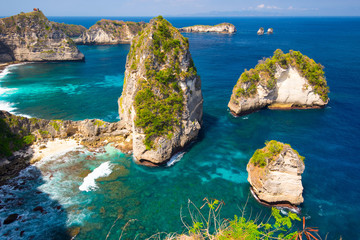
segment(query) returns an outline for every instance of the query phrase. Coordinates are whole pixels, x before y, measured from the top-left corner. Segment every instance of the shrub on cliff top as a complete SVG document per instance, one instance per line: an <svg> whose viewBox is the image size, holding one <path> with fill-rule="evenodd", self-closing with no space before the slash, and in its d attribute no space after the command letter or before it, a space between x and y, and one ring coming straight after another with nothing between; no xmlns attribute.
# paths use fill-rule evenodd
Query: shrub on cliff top
<svg viewBox="0 0 360 240"><path fill-rule="evenodd" d="M291 148L290 144L286 144L273 140L269 141L265 141L265 147L261 149L257 149L254 154L250 160L250 162L256 166L263 167L264 167L270 162L276 159L284 148L285 147ZM305 158L299 154L296 150L292 149L299 157L303 162Z"/></svg>
<svg viewBox="0 0 360 240"><path fill-rule="evenodd" d="M246 70L240 77L234 89L236 97L248 97L256 94L258 83L270 90L274 88L276 84L275 73L277 64L278 65L286 70L290 66L295 67L299 71L301 75L307 79L309 83L314 89L315 93L319 94L324 102L326 102L328 98L329 89L324 75L323 66L317 63L312 59L302 54L298 51L289 50L289 53L284 54L280 49L277 49L272 57L261 60L255 67L254 69Z"/></svg>

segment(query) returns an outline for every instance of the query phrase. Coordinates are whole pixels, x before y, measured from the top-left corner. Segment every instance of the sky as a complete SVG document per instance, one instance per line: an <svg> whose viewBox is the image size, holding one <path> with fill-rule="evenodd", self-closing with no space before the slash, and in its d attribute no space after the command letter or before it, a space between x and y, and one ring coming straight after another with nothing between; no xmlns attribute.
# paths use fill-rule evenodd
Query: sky
<svg viewBox="0 0 360 240"><path fill-rule="evenodd" d="M21 12L29 12L35 7L39 8L48 16L156 16L160 14L164 16L360 16L360 0L0 0L0 16L9 16L17 14Z"/></svg>

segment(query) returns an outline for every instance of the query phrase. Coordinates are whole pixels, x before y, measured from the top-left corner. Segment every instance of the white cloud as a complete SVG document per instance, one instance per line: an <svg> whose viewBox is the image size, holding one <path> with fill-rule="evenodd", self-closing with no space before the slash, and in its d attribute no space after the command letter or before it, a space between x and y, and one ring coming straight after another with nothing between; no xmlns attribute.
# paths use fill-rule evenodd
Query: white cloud
<svg viewBox="0 0 360 240"><path fill-rule="evenodd" d="M256 9L282 9L276 6L268 6L264 4L261 4L257 6Z"/></svg>
<svg viewBox="0 0 360 240"><path fill-rule="evenodd" d="M261 4L256 7L260 9L261 9L265 7L265 4Z"/></svg>

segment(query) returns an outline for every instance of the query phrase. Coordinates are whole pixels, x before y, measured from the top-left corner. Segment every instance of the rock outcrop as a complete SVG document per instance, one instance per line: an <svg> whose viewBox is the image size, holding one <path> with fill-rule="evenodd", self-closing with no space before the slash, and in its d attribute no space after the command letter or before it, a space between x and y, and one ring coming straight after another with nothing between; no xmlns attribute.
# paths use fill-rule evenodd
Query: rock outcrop
<svg viewBox="0 0 360 240"><path fill-rule="evenodd" d="M117 147L125 152L131 151L131 142L132 138L127 139L131 133L125 128L125 124L121 122L108 123L101 120L95 119L79 121L61 120L49 120L34 118L28 118L11 114L5 111L0 111L0 159L3 158L11 157L13 152L21 149L25 146L33 143L37 141L46 141L47 139L60 138L65 139L70 137L79 140L84 145L90 147L97 147L105 145L108 143L113 142Z"/></svg>
<svg viewBox="0 0 360 240"><path fill-rule="evenodd" d="M74 42L64 33L45 17L41 11L33 11L35 12L23 13L9 17L0 19L0 62L25 61L73 61L84 60L84 56L77 48Z"/></svg>
<svg viewBox="0 0 360 240"><path fill-rule="evenodd" d="M273 28L268 28L267 33L268 34L273 34Z"/></svg>
<svg viewBox="0 0 360 240"><path fill-rule="evenodd" d="M248 180L251 186L252 192L259 201L264 204L286 206L287 204L290 206L295 206L301 204L304 200L302 195L303 189L301 178L301 175L305 169L304 158L298 154L296 150L292 149L290 145L273 140L268 142L265 147L256 151L250 160L247 166L248 176Z"/></svg>
<svg viewBox="0 0 360 240"><path fill-rule="evenodd" d="M200 32L208 32L223 33L230 34L236 32L236 29L234 25L229 23L223 23L216 25L212 26L208 25L198 25L180 28L179 29L180 32L195 32L193 33Z"/></svg>
<svg viewBox="0 0 360 240"><path fill-rule="evenodd" d="M198 75L190 53L188 39L182 36L179 31L160 16L151 20L147 27L137 36L133 39L127 59L123 91L119 101L119 112L121 120L125 122L127 127L133 134L133 156L138 163L144 164L161 165L170 159L172 155L179 151L196 138L201 127L203 111L202 107L203 101L201 89L201 81Z"/></svg>
<svg viewBox="0 0 360 240"><path fill-rule="evenodd" d="M62 23L52 22L52 24L55 29L59 29L64 32L67 36L73 38L78 37L88 29L83 26L79 25L69 24Z"/></svg>
<svg viewBox="0 0 360 240"><path fill-rule="evenodd" d="M258 35L263 35L264 33L264 29L262 26L257 32Z"/></svg>
<svg viewBox="0 0 360 240"><path fill-rule="evenodd" d="M102 19L92 26L86 31L78 38L74 40L76 44L93 45L99 45L122 44L126 44L130 43L135 36L146 27L147 24L143 22L127 22L115 20L110 20Z"/></svg>
<svg viewBox="0 0 360 240"><path fill-rule="evenodd" d="M329 102L328 94L329 90L324 75L323 67L311 59L297 51L291 51L285 54L279 49L274 52L274 57L260 61L258 65L253 69L247 70L241 75L233 90L228 106L232 114L237 115L242 115L247 114L265 107L276 109L309 108L318 108L323 107Z"/></svg>

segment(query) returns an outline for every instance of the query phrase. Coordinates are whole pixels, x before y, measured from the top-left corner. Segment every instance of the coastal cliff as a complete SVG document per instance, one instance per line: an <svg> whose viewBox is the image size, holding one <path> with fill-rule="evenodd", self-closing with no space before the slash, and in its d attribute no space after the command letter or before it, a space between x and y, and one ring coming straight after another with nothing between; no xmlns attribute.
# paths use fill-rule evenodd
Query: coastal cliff
<svg viewBox="0 0 360 240"><path fill-rule="evenodd" d="M274 109L309 108L318 108L323 107L329 102L328 94L329 90L324 75L323 66L317 63L313 60L297 51L291 51L285 54L279 49L274 52L274 56L261 61L254 69L246 70L241 75L233 90L228 106L231 112L235 115L243 115L267 107Z"/></svg>
<svg viewBox="0 0 360 240"><path fill-rule="evenodd" d="M45 17L41 11L33 11L35 12L23 13L9 17L0 19L0 62L25 61L69 61L84 60L84 56L77 48L74 42L63 32Z"/></svg>
<svg viewBox="0 0 360 240"><path fill-rule="evenodd" d="M216 25L212 26L208 25L198 25L180 28L179 29L180 32L209 32L224 33L228 33L230 34L236 32L236 29L234 25L229 23L223 23Z"/></svg>
<svg viewBox="0 0 360 240"><path fill-rule="evenodd" d="M257 197L260 202L269 205L274 205L285 206L289 203L291 207L301 204L304 200L302 195L303 189L301 178L301 174L303 173L305 168L304 161L304 157L300 156L296 150L292 149L290 145L273 140L266 143L265 147L256 151L250 160L247 166L248 176L248 180L251 186L252 193Z"/></svg>
<svg viewBox="0 0 360 240"><path fill-rule="evenodd" d="M55 22L51 22L53 25L53 27L62 31L69 37L74 38L74 37L78 37L88 29L84 27L84 26L72 24L59 23Z"/></svg>
<svg viewBox="0 0 360 240"><path fill-rule="evenodd" d="M133 38L142 30L146 27L147 24L143 22L127 22L115 20L110 20L102 19L92 26L88 30L81 34L79 38L75 39L76 44L93 45L104 45L113 44L130 43Z"/></svg>
<svg viewBox="0 0 360 240"><path fill-rule="evenodd" d="M169 160L173 154L179 151L196 138L201 127L203 111L202 107L203 101L201 89L201 81L198 75L190 53L188 39L182 36L179 31L160 16L151 20L147 27L133 41L127 59L123 91L119 101L119 111L120 119L126 123L126 128L133 132L133 154L136 161L143 164L158 165L162 164Z"/></svg>

